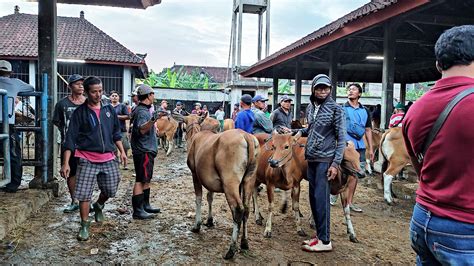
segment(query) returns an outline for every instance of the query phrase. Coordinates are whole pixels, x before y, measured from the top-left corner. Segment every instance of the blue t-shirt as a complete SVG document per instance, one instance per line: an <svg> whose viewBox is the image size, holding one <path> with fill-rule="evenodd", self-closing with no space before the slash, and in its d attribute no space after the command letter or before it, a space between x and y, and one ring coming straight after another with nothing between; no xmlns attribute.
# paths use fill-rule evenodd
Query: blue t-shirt
<svg viewBox="0 0 474 266"><path fill-rule="evenodd" d="M244 130L248 133L252 134L253 132L253 126L255 119L254 113L253 113L251 109L246 109L248 110L241 110L237 115L235 122L235 128Z"/></svg>
<svg viewBox="0 0 474 266"><path fill-rule="evenodd" d="M346 127L349 128L349 123L356 123L359 127L364 128L371 128L371 119L369 114L366 108L360 103L358 108L353 107L347 102L344 106L345 115L347 120ZM346 140L351 141L355 144L355 148L359 150L360 149L366 149L365 142L364 144L363 138L359 139L354 138L350 134L346 132Z"/></svg>

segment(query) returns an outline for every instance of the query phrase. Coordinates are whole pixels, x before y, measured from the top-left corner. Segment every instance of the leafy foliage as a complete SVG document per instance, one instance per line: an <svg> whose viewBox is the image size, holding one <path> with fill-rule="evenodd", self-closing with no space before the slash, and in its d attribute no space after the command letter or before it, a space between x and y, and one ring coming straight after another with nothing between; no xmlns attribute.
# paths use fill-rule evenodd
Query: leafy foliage
<svg viewBox="0 0 474 266"><path fill-rule="evenodd" d="M193 89L197 88L202 89L216 88L219 86L217 84L208 82L211 77L206 73L201 72L196 68L189 74L183 71L183 66L178 71L168 68L165 70L158 74L151 70L147 79L143 80L143 83L153 87L181 88L188 88Z"/></svg>
<svg viewBox="0 0 474 266"><path fill-rule="evenodd" d="M291 80L279 80L278 89L278 93L281 94L290 94L292 93L291 88Z"/></svg>

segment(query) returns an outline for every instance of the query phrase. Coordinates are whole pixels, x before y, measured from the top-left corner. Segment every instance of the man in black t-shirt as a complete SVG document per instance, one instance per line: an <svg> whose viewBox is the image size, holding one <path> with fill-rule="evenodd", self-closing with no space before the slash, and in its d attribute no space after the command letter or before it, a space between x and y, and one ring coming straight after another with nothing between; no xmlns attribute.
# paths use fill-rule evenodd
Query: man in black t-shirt
<svg viewBox="0 0 474 266"><path fill-rule="evenodd" d="M166 115L166 112L155 111L152 115L149 111L154 101L154 93L152 88L143 84L138 87L137 92L139 103L132 113L133 126L132 130L131 145L136 176L136 179L133 190L132 202L133 208L133 219L149 219L155 217L150 213L160 213L160 208L153 208L150 204L150 182L153 175L154 160L157 154L157 142L155 122L162 115Z"/></svg>
<svg viewBox="0 0 474 266"><path fill-rule="evenodd" d="M58 127L61 137L61 165L64 165L64 150L63 146L65 139L71 116L75 109L85 102L83 83L84 79L81 75L73 74L68 78L68 86L71 91L71 94L65 97L56 103L53 115L53 124ZM70 158L69 163L71 169L68 177L67 177L67 183L71 199L71 204L64 209L65 214L79 210L79 206L74 197L74 193L76 182L77 159L73 154Z"/></svg>
<svg viewBox="0 0 474 266"><path fill-rule="evenodd" d="M130 149L130 145L127 132L126 124L126 120L130 120L130 115L126 106L126 105L119 102L120 98L120 97L117 91L111 91L110 95L111 105L113 106L119 120L122 138L121 140L125 151L127 156L128 156L128 150ZM124 169L126 170L128 169L125 165Z"/></svg>

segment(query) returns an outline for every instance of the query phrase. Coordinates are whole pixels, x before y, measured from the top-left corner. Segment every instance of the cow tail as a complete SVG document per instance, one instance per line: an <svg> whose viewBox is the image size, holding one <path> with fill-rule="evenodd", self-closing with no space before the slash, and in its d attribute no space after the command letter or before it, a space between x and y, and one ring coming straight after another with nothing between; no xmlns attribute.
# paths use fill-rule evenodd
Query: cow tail
<svg viewBox="0 0 474 266"><path fill-rule="evenodd" d="M252 173L256 171L257 165L256 147L259 144L255 142L255 138L254 136L247 133L243 134L245 140L247 143L247 150L248 158L246 170L241 184L242 184L247 176Z"/></svg>
<svg viewBox="0 0 474 266"><path fill-rule="evenodd" d="M383 173L387 170L388 166L388 159L385 154L383 148L383 144L388 133L384 133L381 139L379 147L379 156L382 155L382 158L381 173L383 177Z"/></svg>

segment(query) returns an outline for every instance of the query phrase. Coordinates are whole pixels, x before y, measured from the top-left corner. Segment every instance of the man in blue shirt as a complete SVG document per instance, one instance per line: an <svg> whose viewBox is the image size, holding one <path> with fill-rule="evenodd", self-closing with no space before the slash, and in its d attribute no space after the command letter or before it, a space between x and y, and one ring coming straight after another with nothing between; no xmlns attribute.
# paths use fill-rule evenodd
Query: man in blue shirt
<svg viewBox="0 0 474 266"><path fill-rule="evenodd" d="M243 96L242 94L240 105L242 109L241 110L237 115L235 122L235 128L244 130L248 133L252 134L253 132L253 126L255 119L254 113L251 111L252 97L248 94L244 94Z"/></svg>
<svg viewBox="0 0 474 266"><path fill-rule="evenodd" d="M367 108L362 105L359 101L362 94L362 88L358 83L354 83L347 86L348 100L344 105L344 108L346 120L346 127L347 131L346 136L346 141L352 141L360 155L360 167L365 170L366 158L365 154L367 148L369 149L370 159L372 162L374 157L372 142L371 119L370 113ZM349 206L353 212L362 212L362 209L352 204ZM337 199L337 196L331 196L331 204L334 205ZM365 146L363 139L364 135L367 137L368 147Z"/></svg>

